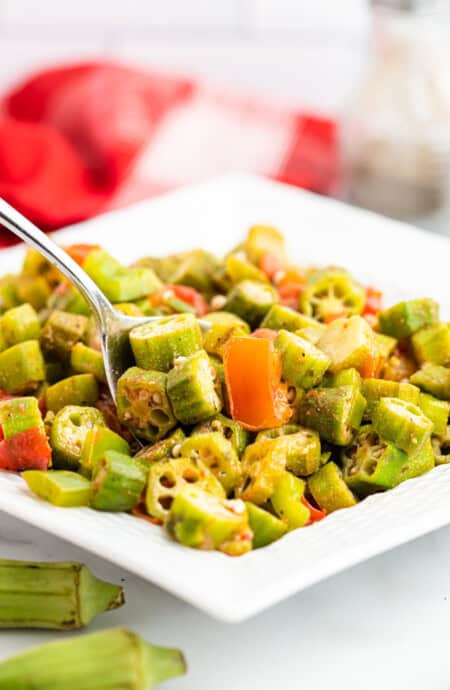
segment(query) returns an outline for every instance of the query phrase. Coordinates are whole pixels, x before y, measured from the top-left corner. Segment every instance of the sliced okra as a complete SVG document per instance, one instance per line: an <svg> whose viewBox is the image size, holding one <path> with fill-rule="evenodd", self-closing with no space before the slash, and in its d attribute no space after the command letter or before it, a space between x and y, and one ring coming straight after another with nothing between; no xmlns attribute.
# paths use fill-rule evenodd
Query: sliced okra
<svg viewBox="0 0 450 690"><path fill-rule="evenodd" d="M203 293L207 294L212 292L212 285L213 277L220 263L214 255L202 249L197 249L177 255L178 260L176 265L167 282L175 284L190 286Z"/></svg>
<svg viewBox="0 0 450 690"><path fill-rule="evenodd" d="M248 257L255 265L259 265L262 258L268 254L274 255L282 261L286 259L286 250L285 239L283 235L279 230L272 226L255 225L251 227L248 232L242 247L245 253Z"/></svg>
<svg viewBox="0 0 450 690"><path fill-rule="evenodd" d="M278 301L277 294L275 290L271 285L252 280L244 280L234 286L228 295L223 309L235 314L248 323L252 329L258 327L264 317L268 312L274 303Z"/></svg>
<svg viewBox="0 0 450 690"><path fill-rule="evenodd" d="M46 389L45 396L45 402L48 410L56 412L64 407L68 405L75 405L79 406L86 405L91 405L96 402L99 396L99 391L97 382L95 378L92 374L78 374L62 379Z"/></svg>
<svg viewBox="0 0 450 690"><path fill-rule="evenodd" d="M59 285L51 294L47 302L47 307L52 310L62 311L68 313L86 316L90 316L90 309L87 303L77 289L65 282Z"/></svg>
<svg viewBox="0 0 450 690"><path fill-rule="evenodd" d="M84 339L87 334L88 326L88 320L86 316L55 310L50 315L42 331L40 340L43 351L46 356L52 357L66 361L70 358L70 353L75 344Z"/></svg>
<svg viewBox="0 0 450 690"><path fill-rule="evenodd" d="M26 303L5 312L0 321L0 327L6 346L9 347L28 340L38 340L41 328L38 316L35 310L30 304Z"/></svg>
<svg viewBox="0 0 450 690"><path fill-rule="evenodd" d="M116 303L132 301L151 294L162 287L162 283L151 269L142 267L126 268L102 249L91 251L83 264L83 268L111 302Z"/></svg>
<svg viewBox="0 0 450 690"><path fill-rule="evenodd" d="M286 533L288 528L286 523L281 520L271 513L250 502L246 502L249 524L253 533L252 548L257 549L265 546L279 539Z"/></svg>
<svg viewBox="0 0 450 690"><path fill-rule="evenodd" d="M384 397L379 402L372 415L372 423L375 430L381 437L391 442L409 454L413 453L421 448L430 437L433 429L433 424L417 405L395 398Z"/></svg>
<svg viewBox="0 0 450 690"><path fill-rule="evenodd" d="M303 313L316 319L321 322L326 322L331 317L342 316L347 317L362 313L365 301L365 289L351 277L345 270L333 268L312 272L308 278L307 285L300 297L300 308Z"/></svg>
<svg viewBox="0 0 450 690"><path fill-rule="evenodd" d="M113 450L107 450L95 465L93 473L91 505L94 509L113 512L128 511L135 507L140 500L146 483L146 475L138 462L129 456Z"/></svg>
<svg viewBox="0 0 450 690"><path fill-rule="evenodd" d="M286 467L286 456L283 444L279 444L279 439L263 439L247 446L242 459L242 479L237 492L243 500L250 501L258 505L266 503L271 497Z"/></svg>
<svg viewBox="0 0 450 690"><path fill-rule="evenodd" d="M300 329L311 327L318 327L319 331L324 331L324 326L314 319L298 312L286 306L279 304L274 304L269 310L261 323L261 328L268 328L277 331L282 329L287 331L294 332Z"/></svg>
<svg viewBox="0 0 450 690"><path fill-rule="evenodd" d="M410 382L418 386L424 391L433 395L438 398L445 400L450 401L450 369L443 366L427 363L410 377Z"/></svg>
<svg viewBox="0 0 450 690"><path fill-rule="evenodd" d="M167 391L175 417L183 424L192 425L207 419L220 411L221 402L215 389L215 373L212 369L208 356L204 350L190 356L177 359L174 368L170 370L167 376Z"/></svg>
<svg viewBox="0 0 450 690"><path fill-rule="evenodd" d="M222 414L220 413L194 427L193 433L220 432L226 439L230 441L238 455L240 458L244 451L249 439L249 432L239 425L238 423Z"/></svg>
<svg viewBox="0 0 450 690"><path fill-rule="evenodd" d="M397 395L391 397L397 397L402 400L406 402L410 402L416 405L419 401L420 393L420 389L416 386L410 383L406 382L400 382L398 387L398 391Z"/></svg>
<svg viewBox="0 0 450 690"><path fill-rule="evenodd" d="M202 338L200 328L196 319L192 314L183 314L162 318L156 322L149 323L133 329L130 334L130 342L137 365L142 368L168 372L177 358L190 356L202 348Z"/></svg>
<svg viewBox="0 0 450 690"><path fill-rule="evenodd" d="M50 434L50 442L53 452L53 463L56 468L74 470L78 470L84 444L88 431L96 426L105 426L105 421L101 412L95 408L69 405L57 412L51 423Z"/></svg>
<svg viewBox="0 0 450 690"><path fill-rule="evenodd" d="M65 367L61 361L49 360L45 362L45 375L46 383L50 385L64 378L66 371Z"/></svg>
<svg viewBox="0 0 450 690"><path fill-rule="evenodd" d="M223 486L227 494L233 489L240 479L241 475L241 466L236 452L231 442L225 438L221 432L217 431L212 431L199 434L194 434L182 442L180 452L183 457L194 458L199 458L217 478Z"/></svg>
<svg viewBox="0 0 450 690"><path fill-rule="evenodd" d="M136 317L140 317L144 315L144 313L137 303L129 302L118 303L114 304L114 308L121 313L128 316ZM148 312L146 311L145 315L153 315L151 310ZM149 304L148 300L144 300Z"/></svg>
<svg viewBox="0 0 450 690"><path fill-rule="evenodd" d="M362 381L361 391L367 403L367 404L364 414L364 420L370 420L374 411L382 397L397 397L399 392L399 382L374 378L367 378Z"/></svg>
<svg viewBox="0 0 450 690"><path fill-rule="evenodd" d="M445 432L442 436L432 438L431 443L435 458L435 464L438 465L442 464L446 464L450 462L450 425L447 425Z"/></svg>
<svg viewBox="0 0 450 690"><path fill-rule="evenodd" d="M265 273L258 268L252 263L240 252L228 254L225 261L225 272L232 286L244 280L254 280L260 282L267 283L268 279Z"/></svg>
<svg viewBox="0 0 450 690"><path fill-rule="evenodd" d="M216 311L218 312L212 312L204 317L204 320L209 322L211 326L208 330L203 333L203 348L210 354L222 358L224 349L229 339L234 336L247 335L251 332L247 323L237 316L228 312Z"/></svg>
<svg viewBox="0 0 450 690"><path fill-rule="evenodd" d="M408 352L402 352L397 349L387 359L382 369L381 375L383 379L401 382L406 380L412 376L417 370L417 363L413 356Z"/></svg>
<svg viewBox="0 0 450 690"><path fill-rule="evenodd" d="M364 368L368 358L374 356L377 352L372 330L365 319L356 315L349 318L342 318L336 319L329 324L318 342L317 347L323 351L330 359L330 372L335 373L345 369L353 367L360 371Z"/></svg>
<svg viewBox="0 0 450 690"><path fill-rule="evenodd" d="M289 530L300 528L305 526L310 521L310 510L302 501L305 492L306 484L303 480L295 476L289 472L285 471L278 482L274 492L271 497L271 504L276 513L286 524Z"/></svg>
<svg viewBox="0 0 450 690"><path fill-rule="evenodd" d="M7 310L17 306L21 303L18 298L16 289L18 280L17 276L9 274L0 277L0 314L4 313Z"/></svg>
<svg viewBox="0 0 450 690"><path fill-rule="evenodd" d="M328 513L341 509L353 506L357 503L357 499L345 482L340 469L337 464L331 461L321 467L313 476L308 479L308 489L317 504Z"/></svg>
<svg viewBox="0 0 450 690"><path fill-rule="evenodd" d="M376 347L380 355L383 359L387 359L394 351L397 345L397 339L387 335L380 333L374 331L373 335Z"/></svg>
<svg viewBox="0 0 450 690"><path fill-rule="evenodd" d="M433 423L433 434L439 436L443 436L446 432L450 411L450 403L446 401L440 400L429 394L424 393L420 393L419 397L418 404L422 411Z"/></svg>
<svg viewBox="0 0 450 690"><path fill-rule="evenodd" d="M278 439L279 444L283 446L286 457L286 469L293 473L294 475L303 477L313 474L321 466L321 446L319 434L311 429L307 429L295 424L289 424L274 429L270 429L257 433L256 442L267 438Z"/></svg>
<svg viewBox="0 0 450 690"><path fill-rule="evenodd" d="M355 430L359 427L367 403L357 387L351 386L341 386L336 388L330 388L312 389L305 394L298 405L298 416L301 424L317 431L324 440L337 445L347 445L351 440Z"/></svg>
<svg viewBox="0 0 450 690"><path fill-rule="evenodd" d="M79 342L74 345L70 355L70 364L73 371L79 374L88 373L94 375L97 380L102 383L106 383L106 379L103 356L102 353L87 346L80 342Z"/></svg>
<svg viewBox="0 0 450 690"><path fill-rule="evenodd" d="M290 332L285 330L281 330L275 339L274 344L275 348L280 352L283 378L291 386L307 389L317 385L323 377L330 364L330 360L328 356L309 342Z"/></svg>
<svg viewBox="0 0 450 690"><path fill-rule="evenodd" d="M44 426L37 398L31 397L21 397L3 400L0 400L0 428L4 439L8 439L22 432L35 428L44 428Z"/></svg>
<svg viewBox="0 0 450 690"><path fill-rule="evenodd" d="M119 420L130 429L139 437L144 438L151 442L155 442L165 437L168 432L177 425L166 390L167 380L167 374L160 371L148 371L135 366L125 372L118 380L116 402Z"/></svg>
<svg viewBox="0 0 450 690"><path fill-rule="evenodd" d="M180 543L186 546L206 550L219 550L231 556L239 556L251 550L253 535L249 525L247 510L243 500L227 500L210 494L197 487L187 487L178 493L172 504L167 522L167 528L170 534Z"/></svg>
<svg viewBox="0 0 450 690"><path fill-rule="evenodd" d="M329 387L338 387L344 385L350 385L360 387L364 385L364 383L359 372L355 368L351 367L352 368L343 369L336 373L332 374L327 374L324 379L323 385ZM368 379L373 381L379 379Z"/></svg>
<svg viewBox="0 0 450 690"><path fill-rule="evenodd" d="M418 330L436 322L439 315L439 305L433 300L429 298L421 298L400 302L378 314L379 321L381 332L397 339L403 339L412 335Z"/></svg>
<svg viewBox="0 0 450 690"><path fill-rule="evenodd" d="M33 470L22 472L22 477L26 482L31 491L39 497L55 506L64 507L79 507L89 505L91 494L91 484L89 480L75 472L60 470L49 470L45 471Z"/></svg>
<svg viewBox="0 0 450 690"><path fill-rule="evenodd" d="M79 471L86 477L90 478L98 462L103 456L106 451L113 450L125 455L130 455L130 447L127 441L122 437L105 426L94 426L87 431L82 447L79 465Z"/></svg>
<svg viewBox="0 0 450 690"><path fill-rule="evenodd" d="M318 343L323 334L324 330L323 325L318 322L317 321L317 325L305 327L299 329L295 331L295 334L305 340L306 340L314 345Z"/></svg>
<svg viewBox="0 0 450 690"><path fill-rule="evenodd" d="M45 379L45 364L38 340L29 340L13 346L0 353L0 389L10 394L16 394L20 395L36 391Z"/></svg>
<svg viewBox="0 0 450 690"><path fill-rule="evenodd" d="M48 283L52 288L61 281L62 276L55 266L46 259L36 250L32 248L27 248L22 266L22 270L20 279L30 277L43 276Z"/></svg>
<svg viewBox="0 0 450 690"><path fill-rule="evenodd" d="M167 460L180 455L182 442L186 439L185 434L181 428L178 428L166 438L142 449L137 453L136 458L149 464L150 465L156 462Z"/></svg>
<svg viewBox="0 0 450 690"><path fill-rule="evenodd" d="M208 357L213 375L214 379L215 390L223 408L228 415L230 411L230 404L227 386L226 387L224 365L222 360L215 356L209 355Z"/></svg>
<svg viewBox="0 0 450 690"><path fill-rule="evenodd" d="M411 339L411 342L414 354L419 363L429 362L437 365L450 366L450 324L441 322L427 326L414 333Z"/></svg>

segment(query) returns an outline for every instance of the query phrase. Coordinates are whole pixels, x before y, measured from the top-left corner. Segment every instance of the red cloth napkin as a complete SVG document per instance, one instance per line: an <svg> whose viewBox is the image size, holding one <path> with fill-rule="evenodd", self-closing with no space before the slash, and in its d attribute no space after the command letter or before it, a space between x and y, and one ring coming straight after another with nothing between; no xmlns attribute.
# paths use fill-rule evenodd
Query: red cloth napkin
<svg viewBox="0 0 450 690"><path fill-rule="evenodd" d="M182 78L133 69L112 63L96 62L60 67L39 73L5 96L0 124L0 195L45 230L55 229L145 197L231 170L255 172L326 194L333 191L339 173L336 124L330 120L284 109ZM8 233L0 230L0 247L14 240Z"/></svg>

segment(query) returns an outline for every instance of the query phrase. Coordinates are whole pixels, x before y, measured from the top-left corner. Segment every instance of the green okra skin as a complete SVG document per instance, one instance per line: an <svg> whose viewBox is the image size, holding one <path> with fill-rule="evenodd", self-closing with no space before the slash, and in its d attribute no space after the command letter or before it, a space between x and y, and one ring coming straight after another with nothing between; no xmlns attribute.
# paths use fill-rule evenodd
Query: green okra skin
<svg viewBox="0 0 450 690"><path fill-rule="evenodd" d="M77 289L67 283L61 283L51 294L47 302L47 307L52 310L56 310L77 315L89 316L91 312L87 303Z"/></svg>
<svg viewBox="0 0 450 690"><path fill-rule="evenodd" d="M172 283L172 278L177 268L181 263L186 254L182 253L177 253L179 254L168 255L161 257L144 257L138 260L133 264L135 267L148 268L152 269L159 279L165 284Z"/></svg>
<svg viewBox="0 0 450 690"><path fill-rule="evenodd" d="M40 331L40 323L35 309L29 304L23 304L7 311L0 319L0 328L4 340L7 347L9 347L28 340L35 340L39 339Z"/></svg>
<svg viewBox="0 0 450 690"><path fill-rule="evenodd" d="M231 284L234 285L246 279L267 283L268 281L266 274L245 258L245 256L240 252L228 254L225 260L225 273Z"/></svg>
<svg viewBox="0 0 450 690"><path fill-rule="evenodd" d="M419 397L418 404L422 411L433 423L433 435L442 436L445 434L450 413L450 403L446 401L440 400L429 394L424 393L420 393Z"/></svg>
<svg viewBox="0 0 450 690"><path fill-rule="evenodd" d="M161 282L152 269L139 267L128 269L102 249L91 251L83 264L83 268L86 272L90 276L111 302L116 303L132 301L149 295L162 287Z"/></svg>
<svg viewBox="0 0 450 690"><path fill-rule="evenodd" d="M88 328L88 320L86 316L55 310L49 316L42 331L40 340L42 349L46 356L55 358L65 362L69 360L71 351L75 344L86 337Z"/></svg>
<svg viewBox="0 0 450 690"><path fill-rule="evenodd" d="M432 437L431 442L432 447L435 458L435 464L438 465L442 464L446 464L450 462L450 425L447 425L445 432L442 436L438 437Z"/></svg>
<svg viewBox="0 0 450 690"><path fill-rule="evenodd" d="M192 314L181 314L163 318L157 322L147 324L133 329L130 334L130 342L137 365L141 368L166 372L173 367L176 358L189 356L202 349L202 338L200 328L196 319Z"/></svg>
<svg viewBox="0 0 450 690"><path fill-rule="evenodd" d="M271 226L256 225L251 227L243 244L242 248L250 260L254 264L258 265L263 257L267 254L271 254L276 256L281 260L286 259L286 249L285 238L279 230Z"/></svg>
<svg viewBox="0 0 450 690"><path fill-rule="evenodd" d="M270 498L271 504L277 515L287 524L288 530L296 529L304 526L310 521L310 512L306 505L301 502L305 492L306 484L302 479L295 476L289 472L285 471L278 482L274 492Z"/></svg>
<svg viewBox="0 0 450 690"><path fill-rule="evenodd" d="M242 427L235 421L220 413L203 422L196 426L193 430L194 434L209 432L220 432L226 439L230 441L239 457L241 457L249 441L249 432Z"/></svg>
<svg viewBox="0 0 450 690"><path fill-rule="evenodd" d="M92 374L78 374L63 379L48 387L45 394L45 402L48 410L56 412L68 405L87 406L91 405L97 401L99 396L99 390L97 382L95 378Z"/></svg>
<svg viewBox="0 0 450 690"><path fill-rule="evenodd" d="M322 466L307 482L308 489L315 501L321 509L329 513L333 512L337 510L353 506L357 503L357 499L344 481L341 470L336 463L331 461Z"/></svg>
<svg viewBox="0 0 450 690"><path fill-rule="evenodd" d="M88 431L97 426L106 426L105 420L101 412L95 408L70 405L59 410L52 421L49 431L51 445L53 453L53 465L58 469L78 470L83 447Z"/></svg>
<svg viewBox="0 0 450 690"><path fill-rule="evenodd" d="M387 359L394 351L397 345L397 339L387 335L378 332L374 332L373 335L376 347L381 357Z"/></svg>
<svg viewBox="0 0 450 690"><path fill-rule="evenodd" d="M366 400L367 404L364 414L364 420L370 420L374 411L382 397L398 397L399 389L399 382L374 378L367 378L362 381L361 392Z"/></svg>
<svg viewBox="0 0 450 690"><path fill-rule="evenodd" d="M223 486L212 472L197 458L176 457L168 460L157 462L150 466L148 477L145 501L149 515L164 522L168 519L170 508L175 498L181 490L188 486L194 485L198 488L221 498L225 498L225 492Z"/></svg>
<svg viewBox="0 0 450 690"><path fill-rule="evenodd" d="M221 408L221 402L215 390L215 373L212 369L206 351L201 351L189 357L176 359L174 368L170 370L167 376L167 391L175 417L183 424L194 425L216 414Z"/></svg>
<svg viewBox="0 0 450 690"><path fill-rule="evenodd" d="M117 387L116 403L119 420L138 436L151 442L155 442L165 437L169 431L177 425L166 390L168 375L160 371L149 371L136 367L131 367L119 379Z"/></svg>
<svg viewBox="0 0 450 690"><path fill-rule="evenodd" d="M30 429L39 428L43 429L44 425L39 407L37 398L33 397L20 397L7 400L0 400L0 427L4 439L8 439L13 437L18 434Z"/></svg>
<svg viewBox="0 0 450 690"><path fill-rule="evenodd" d="M227 386L226 387L224 365L222 360L215 356L209 355L208 357L211 367L213 373L215 390L223 408L224 412L228 415L230 414L230 403Z"/></svg>
<svg viewBox="0 0 450 690"><path fill-rule="evenodd" d="M0 314L7 310L17 306L20 304L20 300L18 299L16 285L17 287L17 276L10 274L0 277Z"/></svg>
<svg viewBox="0 0 450 690"><path fill-rule="evenodd" d="M234 286L227 296L227 300L224 306L224 310L235 314L248 323L252 329L258 327L264 317L273 305L279 300L276 291L271 285L252 280L244 280Z"/></svg>
<svg viewBox="0 0 450 690"><path fill-rule="evenodd" d="M153 646L127 628L115 628L99 632L51 643L29 650L0 663L0 690L123 690L148 690L168 679L185 673L186 667L183 656L179 650Z"/></svg>
<svg viewBox="0 0 450 690"><path fill-rule="evenodd" d="M242 459L242 478L238 490L238 494L243 500L252 502L258 505L264 505L271 497L286 468L286 455L284 445L279 443L279 439L263 439L247 446Z"/></svg>
<svg viewBox="0 0 450 690"><path fill-rule="evenodd" d="M323 381L323 385L329 387L338 387L344 385L351 385L360 388L364 383L359 372L355 368L351 367L352 368L343 369L334 374L326 374ZM378 381L378 379L370 379L373 381Z"/></svg>
<svg viewBox="0 0 450 690"><path fill-rule="evenodd" d="M211 327L203 333L203 348L210 354L222 358L225 347L230 338L234 336L248 335L250 331L248 324L237 316L227 312L217 311L204 316L204 320L210 323Z"/></svg>
<svg viewBox="0 0 450 690"><path fill-rule="evenodd" d="M177 428L166 438L154 444L145 447L140 450L135 457L137 459L150 465L156 462L170 459L179 455L181 450L181 444L186 438L182 428Z"/></svg>
<svg viewBox="0 0 450 690"><path fill-rule="evenodd" d="M0 328L0 353L7 349L7 345L3 335ZM0 324L1 326L1 322L0 320Z"/></svg>
<svg viewBox="0 0 450 690"><path fill-rule="evenodd" d="M309 275L306 287L300 296L299 306L301 311L305 314L316 319L321 322L326 321L328 317L337 315L348 316L357 315L362 312L365 301L365 289L358 283L343 269L332 268L313 272Z"/></svg>
<svg viewBox="0 0 450 690"><path fill-rule="evenodd" d="M103 456L106 451L113 450L125 455L131 456L130 446L127 441L119 435L108 428L104 426L94 426L88 429L82 447L79 465L79 472L87 478L91 478L94 470L98 462Z"/></svg>
<svg viewBox="0 0 450 690"><path fill-rule="evenodd" d="M395 398L384 397L379 402L372 415L372 423L375 430L382 438L393 443L410 455L419 450L430 437L433 429L433 423L422 411L417 405Z"/></svg>
<svg viewBox="0 0 450 690"><path fill-rule="evenodd" d="M212 431L199 434L194 434L182 442L180 451L182 456L190 458L198 458L208 467L221 483L224 489L227 494L231 491L241 478L241 467L238 456L231 442L225 438L223 434L219 431Z"/></svg>
<svg viewBox="0 0 450 690"><path fill-rule="evenodd" d="M80 342L78 342L73 347L70 356L70 363L72 371L78 374L92 374L101 383L106 383L106 378L103 357L102 353L87 346Z"/></svg>
<svg viewBox="0 0 450 690"><path fill-rule="evenodd" d="M193 287L200 292L208 294L212 292L213 288L213 278L220 264L219 260L212 254L202 249L194 249L194 250L176 255L178 257L173 269L170 273L166 282Z"/></svg>
<svg viewBox="0 0 450 690"><path fill-rule="evenodd" d="M339 446L345 446L350 442L355 431L360 425L366 405L366 401L357 388L353 386L341 386L337 388L321 388L308 391L299 402L297 414L301 424L318 432L322 439Z"/></svg>
<svg viewBox="0 0 450 690"><path fill-rule="evenodd" d="M263 328L268 328L274 330L284 330L294 332L303 328L316 327L322 332L325 328L322 324L314 319L309 317L281 304L274 304L267 313L260 325Z"/></svg>
<svg viewBox="0 0 450 690"><path fill-rule="evenodd" d="M16 285L16 292L18 300L22 303L29 303L38 312L46 306L51 293L49 285L45 278L41 276L29 277L25 276L21 276Z"/></svg>
<svg viewBox="0 0 450 690"><path fill-rule="evenodd" d="M307 429L295 424L289 424L274 429L270 429L257 433L256 442L267 438L277 439L279 445L284 447L284 451L286 456L286 469L297 476L304 477L313 474L321 466L321 446L319 434L311 429Z"/></svg>
<svg viewBox="0 0 450 690"><path fill-rule="evenodd" d="M89 480L75 472L63 470L51 470L45 471L33 470L29 470L22 473L22 477L25 481L32 492L53 505L61 507L74 507L89 506L91 495L91 484Z"/></svg>
<svg viewBox="0 0 450 690"><path fill-rule="evenodd" d="M368 357L373 355L377 351L372 330L365 319L356 315L349 318L342 318L336 319L330 323L317 343L317 347L327 355L330 361L330 372L335 373L344 369L353 368L360 370L364 367Z"/></svg>
<svg viewBox="0 0 450 690"><path fill-rule="evenodd" d="M330 364L330 360L328 356L309 342L290 332L285 330L281 330L275 339L274 346L280 353L283 379L291 386L307 389L319 384Z"/></svg>
<svg viewBox="0 0 450 690"><path fill-rule="evenodd" d="M412 349L415 357L420 364L427 362L439 365L446 366L450 366L450 323L441 323L443 322L430 325L417 331L411 338Z"/></svg>
<svg viewBox="0 0 450 690"><path fill-rule="evenodd" d="M45 361L45 382L49 385L55 383L64 378L66 371L65 367L61 361L50 361Z"/></svg>
<svg viewBox="0 0 450 690"><path fill-rule="evenodd" d="M287 524L269 512L250 502L245 503L247 510L250 528L253 533L252 548L257 549L266 546L282 537L288 530Z"/></svg>
<svg viewBox="0 0 450 690"><path fill-rule="evenodd" d="M416 331L436 322L439 317L439 305L433 300L429 298L421 298L400 302L378 314L379 322L382 333L398 339L403 339L413 335Z"/></svg>
<svg viewBox="0 0 450 690"><path fill-rule="evenodd" d="M136 506L140 499L146 483L146 475L139 462L129 456L113 450L107 450L93 468L91 507L97 510L115 512L129 511Z"/></svg>
<svg viewBox="0 0 450 690"><path fill-rule="evenodd" d="M177 494L171 506L167 522L167 528L170 534L180 543L186 546L206 550L219 550L231 556L239 556L251 550L253 534L249 526L247 510L243 500L226 500L210 494L196 487L186 487Z"/></svg>
<svg viewBox="0 0 450 690"><path fill-rule="evenodd" d="M445 400L450 401L450 369L442 366L429 363L426 363L410 377L410 382L418 386L424 391L433 395L438 398Z"/></svg>
<svg viewBox="0 0 450 690"><path fill-rule="evenodd" d="M73 562L65 562L55 563L7 560L0 559L0 628L45 628L59 630L79 629L87 625L99 614L122 606L124 602L123 588L96 578L84 564ZM0 664L0 688L7 690L41 687L33 683L37 682L37 674L31 673L25 686L25 676L19 685L13 685L13 677L9 676L12 685L7 685L4 673L4 664Z"/></svg>
<svg viewBox="0 0 450 690"><path fill-rule="evenodd" d="M420 389L416 386L410 383L406 382L400 382L397 395L391 397L397 397L402 400L406 402L410 402L416 405L418 404L420 395Z"/></svg>
<svg viewBox="0 0 450 690"><path fill-rule="evenodd" d="M13 346L0 353L0 389L10 394L22 395L36 391L45 379L45 364L38 340L29 340Z"/></svg>

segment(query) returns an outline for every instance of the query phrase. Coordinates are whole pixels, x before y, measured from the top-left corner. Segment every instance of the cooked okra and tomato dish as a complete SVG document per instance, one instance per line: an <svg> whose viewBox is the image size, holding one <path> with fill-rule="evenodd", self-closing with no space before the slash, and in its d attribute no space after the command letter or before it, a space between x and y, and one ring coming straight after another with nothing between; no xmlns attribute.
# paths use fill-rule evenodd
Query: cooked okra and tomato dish
<svg viewBox="0 0 450 690"><path fill-rule="evenodd" d="M142 258L128 268L97 245L75 245L65 248L120 311L128 315L154 315L162 318L130 330L131 367L119 378L116 405L109 396L98 334L90 310L78 292L38 252L27 250L20 274L0 278L0 469L20 472L30 491L59 507L87 506L100 511L125 511L164 527L177 542L193 548L214 549L235 557L269 544L293 529L307 527L335 511L353 506L373 493L385 491L450 460L450 324L440 320L438 304L430 297L418 298L383 307L381 292L358 282L348 271L334 266L305 268L290 262L282 234L272 226L252 226L242 243L221 259L201 249L166 256Z"/></svg>

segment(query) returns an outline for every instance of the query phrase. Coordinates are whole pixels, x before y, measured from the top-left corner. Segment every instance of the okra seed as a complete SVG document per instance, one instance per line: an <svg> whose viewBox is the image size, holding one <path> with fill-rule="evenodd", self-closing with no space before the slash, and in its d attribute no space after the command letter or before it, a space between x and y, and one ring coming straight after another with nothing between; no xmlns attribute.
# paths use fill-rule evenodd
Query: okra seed
<svg viewBox="0 0 450 690"><path fill-rule="evenodd" d="M162 402L162 397L160 393L156 392L154 392L151 398L152 402L156 404L156 405L160 405Z"/></svg>
<svg viewBox="0 0 450 690"><path fill-rule="evenodd" d="M220 421L218 420L213 420L211 424L211 429L215 431L220 431L222 430L222 426Z"/></svg>
<svg viewBox="0 0 450 690"><path fill-rule="evenodd" d="M221 310L224 306L226 302L226 298L224 295L218 294L211 299L210 306L213 311L217 311Z"/></svg>
<svg viewBox="0 0 450 690"><path fill-rule="evenodd" d="M182 444L180 443L178 443L174 445L171 452L172 457L176 458L180 456Z"/></svg>

